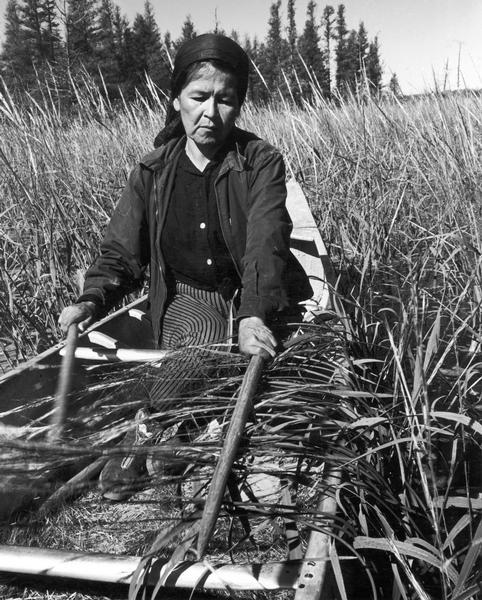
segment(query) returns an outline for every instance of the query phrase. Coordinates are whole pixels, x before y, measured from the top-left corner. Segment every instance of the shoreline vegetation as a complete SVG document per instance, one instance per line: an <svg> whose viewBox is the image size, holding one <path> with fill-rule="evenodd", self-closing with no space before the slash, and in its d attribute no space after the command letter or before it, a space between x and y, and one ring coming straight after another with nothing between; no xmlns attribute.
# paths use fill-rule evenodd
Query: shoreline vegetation
<svg viewBox="0 0 482 600"><path fill-rule="evenodd" d="M463 600L478 596L477 565L481 542L480 509L481 379L480 344L482 340L482 99L479 93L449 94L435 93L405 101L389 96L378 100L367 93L334 102L324 99L312 89L311 100L296 106L286 99L260 106L246 103L239 124L273 143L285 154L289 175L296 178L306 194L338 275L335 297L337 347L343 356L343 376L317 393L313 375L329 345L323 335L308 350L281 358L268 372L271 388L263 392L287 423L299 423L295 431L286 426L295 447L299 441L313 465L329 443L344 444L336 462L357 485L345 484L340 497L340 518L333 525L340 539L358 552L377 553L387 559L397 591L393 597ZM52 345L61 336L56 323L59 312L80 292L83 274L95 255L102 232L133 164L147 150L164 122L164 99L152 85L150 96L113 106L88 79L74 87L76 112L63 113L53 87L34 99L26 97L21 105L7 95L0 96L0 315L0 341L6 369ZM46 525L48 533L18 531L7 536L9 543L48 543L69 519L81 522L84 509L93 521L91 495L87 506L77 505ZM251 444L259 456L291 452L289 447L254 428ZM319 417L322 439L326 418L331 424L329 440L307 442L300 430L311 428ZM304 378L300 355L311 365L303 382L286 374L293 363ZM135 541L125 542L125 551L143 547L139 530ZM307 515L298 516L300 528L314 527ZM320 484L306 466L314 490ZM320 408L319 414L309 408L314 401ZM203 395L204 407L211 396Z"/></svg>

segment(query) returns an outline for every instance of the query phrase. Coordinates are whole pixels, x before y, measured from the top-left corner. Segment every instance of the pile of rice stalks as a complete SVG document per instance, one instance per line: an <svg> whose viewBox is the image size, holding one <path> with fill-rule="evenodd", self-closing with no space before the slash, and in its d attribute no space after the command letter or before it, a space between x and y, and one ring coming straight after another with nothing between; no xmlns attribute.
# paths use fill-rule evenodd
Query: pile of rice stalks
<svg viewBox="0 0 482 600"><path fill-rule="evenodd" d="M369 340L357 334L354 318L339 310L338 317L323 325L304 325L303 334L266 367L235 471L239 495L227 495L208 554L209 561L262 562L285 559L287 551L286 532L294 522L303 549L312 530L329 533L332 541L331 560L340 597L388 597L393 588L413 598L468 598L476 594L476 563L480 526L476 533L476 510L482 508L477 492L481 481L473 459L479 451L481 427L477 420L479 404L467 402L463 415L455 405L461 384L475 393L478 365L474 364L456 373L437 372L428 385L419 385L409 364L397 364L396 353L390 353L392 322L372 322L377 336ZM38 422L25 430L21 439L2 439L2 477L25 482L31 500L2 533L3 542L64 549L146 555L157 541L158 554L169 558L192 523L192 513L199 507L219 453L220 445L247 362L237 355L220 355L192 385L196 393L157 407L144 424L149 431L156 431L156 444L147 443L139 450L157 461L158 469L142 491L120 505L103 502L94 482L82 484L68 505L37 511L43 500L66 478L81 467L130 450L121 444L122 434L133 426L133 413L147 402L153 383L176 367L172 360L161 365L93 370L92 381L71 400L76 409L70 417L68 440L56 447L43 441L47 426ZM427 333L433 354L426 364L432 364L454 344L438 323ZM336 514L322 514L317 509L320 497L328 495L336 501ZM427 388L444 391L428 410L423 399ZM395 388L389 386L388 369L396 369L405 379ZM180 534L165 542L166 529L180 522ZM188 435L180 438L173 435L180 423Z"/></svg>

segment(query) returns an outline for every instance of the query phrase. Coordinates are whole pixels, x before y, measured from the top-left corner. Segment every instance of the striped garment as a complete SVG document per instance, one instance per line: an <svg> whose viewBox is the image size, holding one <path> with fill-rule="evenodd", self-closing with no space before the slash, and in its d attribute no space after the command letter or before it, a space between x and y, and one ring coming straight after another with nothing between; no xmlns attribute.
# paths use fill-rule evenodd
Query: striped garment
<svg viewBox="0 0 482 600"><path fill-rule="evenodd" d="M150 391L150 399L153 409L161 402L178 397L191 391L202 374L206 374L206 363L212 363L213 353L218 342L218 348L228 352L232 341L233 303L224 299L219 292L202 290L178 281L176 285L175 295L167 307L163 318L160 345L162 349L188 348L182 355L182 359L175 361L162 371L162 377L155 381Z"/></svg>

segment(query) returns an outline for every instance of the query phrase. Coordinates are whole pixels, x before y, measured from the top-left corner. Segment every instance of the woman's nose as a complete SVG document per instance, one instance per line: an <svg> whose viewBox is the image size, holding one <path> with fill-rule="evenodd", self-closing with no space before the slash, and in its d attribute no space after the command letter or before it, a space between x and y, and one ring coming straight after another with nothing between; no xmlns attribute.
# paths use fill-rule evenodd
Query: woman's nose
<svg viewBox="0 0 482 600"><path fill-rule="evenodd" d="M212 118L216 116L218 112L218 107L216 99L213 97L209 97L206 101L205 108L204 112L206 116Z"/></svg>

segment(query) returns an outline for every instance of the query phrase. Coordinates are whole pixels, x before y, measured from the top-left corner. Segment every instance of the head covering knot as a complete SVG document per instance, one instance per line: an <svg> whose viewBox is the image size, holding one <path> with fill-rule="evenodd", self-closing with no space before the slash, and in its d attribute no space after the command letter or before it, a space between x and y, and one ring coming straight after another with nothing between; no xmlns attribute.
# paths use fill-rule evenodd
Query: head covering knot
<svg viewBox="0 0 482 600"><path fill-rule="evenodd" d="M184 132L179 114L175 111L172 105L173 100L180 93L187 70L192 64L203 61L214 60L224 65L235 74L237 81L237 93L240 106L244 101L247 93L249 70L249 59L245 51L233 40L221 34L206 33L185 42L178 50L174 62L174 67L171 78L171 98L167 110L165 125L154 141L154 146L157 147L180 135Z"/></svg>

